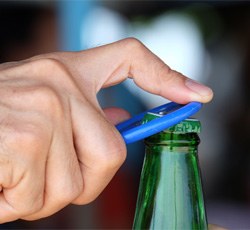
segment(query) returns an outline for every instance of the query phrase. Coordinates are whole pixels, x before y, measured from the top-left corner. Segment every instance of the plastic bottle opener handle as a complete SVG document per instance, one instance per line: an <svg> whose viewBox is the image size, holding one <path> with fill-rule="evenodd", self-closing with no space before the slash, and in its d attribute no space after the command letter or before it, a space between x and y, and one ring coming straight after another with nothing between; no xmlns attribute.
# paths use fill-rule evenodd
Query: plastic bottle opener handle
<svg viewBox="0 0 250 230"><path fill-rule="evenodd" d="M116 127L123 137L126 144L132 143L138 141L155 134L160 132L172 126L177 124L183 120L191 116L200 110L203 105L199 102L191 102L185 105L178 104L173 102L170 102L142 113L135 116L130 119L118 124ZM157 118L144 124L143 125L141 121L147 112L158 113L159 115L164 114L158 118Z"/></svg>

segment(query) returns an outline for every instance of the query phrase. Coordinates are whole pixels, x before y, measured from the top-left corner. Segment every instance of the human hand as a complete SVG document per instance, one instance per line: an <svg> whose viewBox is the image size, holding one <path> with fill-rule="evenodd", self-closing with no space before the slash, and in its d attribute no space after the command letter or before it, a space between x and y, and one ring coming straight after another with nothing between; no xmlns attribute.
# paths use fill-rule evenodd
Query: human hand
<svg viewBox="0 0 250 230"><path fill-rule="evenodd" d="M192 81L177 72L172 70L138 41L134 39L125 39L112 44L80 52L62 52L40 55L24 61L4 64L0 65L0 164L0 223L11 221L18 219L33 220L49 216L71 203L76 204L86 204L95 199L110 181L126 157L126 147L121 136L115 128L114 124L128 118L129 114L125 111L117 108L101 109L96 98L96 94L101 88L110 86L120 83L129 76L138 86L151 93L160 95L178 103L185 103L192 101L208 102L212 97L212 91L208 88Z"/></svg>

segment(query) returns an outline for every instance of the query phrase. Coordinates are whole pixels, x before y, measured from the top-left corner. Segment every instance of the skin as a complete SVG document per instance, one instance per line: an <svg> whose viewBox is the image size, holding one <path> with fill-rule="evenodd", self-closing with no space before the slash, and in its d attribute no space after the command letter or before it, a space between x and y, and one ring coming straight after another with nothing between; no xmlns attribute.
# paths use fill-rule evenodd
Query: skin
<svg viewBox="0 0 250 230"><path fill-rule="evenodd" d="M130 117L127 111L117 108L108 108L103 110L98 103L96 95L101 88L108 87L122 82L129 76L141 88L151 93L160 95L178 103L186 103L192 101L199 101L205 103L211 100L213 95L212 90L207 87L191 81L180 73L172 70L136 39L129 38L111 44L79 52L60 52L41 55L19 62L7 63L0 65L0 169L0 223L12 221L17 219L34 220L49 216L71 203L81 205L93 201L102 191L112 178L124 161L126 156L126 147L121 136L114 125Z"/></svg>

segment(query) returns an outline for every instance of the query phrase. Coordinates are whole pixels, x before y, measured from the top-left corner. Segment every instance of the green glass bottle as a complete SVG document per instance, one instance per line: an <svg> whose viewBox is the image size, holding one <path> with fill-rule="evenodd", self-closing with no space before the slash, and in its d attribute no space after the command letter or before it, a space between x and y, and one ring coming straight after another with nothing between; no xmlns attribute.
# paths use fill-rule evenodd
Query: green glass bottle
<svg viewBox="0 0 250 230"><path fill-rule="evenodd" d="M186 119L179 124L150 137L145 140L146 149L144 162L141 176L133 229L153 229L172 230L203 229L207 229L207 223L199 167L197 149L199 142L200 122L195 119ZM146 121L156 118L156 114L148 114L145 118Z"/></svg>

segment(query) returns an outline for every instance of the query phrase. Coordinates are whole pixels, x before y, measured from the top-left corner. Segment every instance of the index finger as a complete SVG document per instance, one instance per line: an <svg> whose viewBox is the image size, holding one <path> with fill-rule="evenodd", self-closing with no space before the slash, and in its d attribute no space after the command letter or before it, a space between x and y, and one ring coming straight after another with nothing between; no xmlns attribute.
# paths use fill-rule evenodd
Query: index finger
<svg viewBox="0 0 250 230"><path fill-rule="evenodd" d="M68 52L52 54L52 57L58 59L64 63L75 78L82 90L90 92L92 88L97 93L101 88L111 86L119 83L123 81L128 77L133 78L134 82L141 88L153 94L159 95L178 103L186 103L192 101L197 101L205 103L211 100L213 96L212 90L208 87L192 80L180 73L172 69L148 49L139 41L133 38L127 38L114 43L102 46L79 52Z"/></svg>

